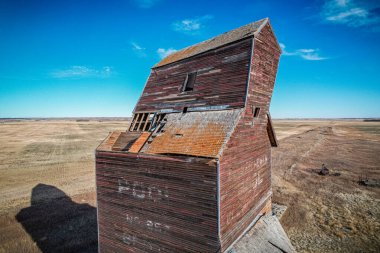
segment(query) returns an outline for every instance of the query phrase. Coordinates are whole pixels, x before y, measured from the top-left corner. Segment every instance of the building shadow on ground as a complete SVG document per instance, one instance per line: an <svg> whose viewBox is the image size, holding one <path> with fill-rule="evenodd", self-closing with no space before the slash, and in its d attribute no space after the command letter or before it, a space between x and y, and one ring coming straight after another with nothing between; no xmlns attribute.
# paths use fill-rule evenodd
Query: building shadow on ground
<svg viewBox="0 0 380 253"><path fill-rule="evenodd" d="M83 252L88 253L93 252L97 252L97 229L96 208L86 204L79 204L75 202L61 190L51 185L39 184L32 189L31 202L31 206L23 209L16 215L17 221L21 223L24 228L42 251L43 253L58 252Z"/></svg>

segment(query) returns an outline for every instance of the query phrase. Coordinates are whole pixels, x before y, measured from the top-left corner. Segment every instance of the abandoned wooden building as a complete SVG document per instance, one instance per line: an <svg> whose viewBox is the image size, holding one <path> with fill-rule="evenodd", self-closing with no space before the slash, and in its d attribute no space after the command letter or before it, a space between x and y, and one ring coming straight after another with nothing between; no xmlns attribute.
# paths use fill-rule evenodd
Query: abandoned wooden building
<svg viewBox="0 0 380 253"><path fill-rule="evenodd" d="M130 124L125 132L111 132L96 150L96 175L99 235L99 252L224 252L263 214L271 209L271 147L278 146L269 113L269 108L281 50L267 17L171 54L153 66L148 80L140 98L135 107Z"/></svg>

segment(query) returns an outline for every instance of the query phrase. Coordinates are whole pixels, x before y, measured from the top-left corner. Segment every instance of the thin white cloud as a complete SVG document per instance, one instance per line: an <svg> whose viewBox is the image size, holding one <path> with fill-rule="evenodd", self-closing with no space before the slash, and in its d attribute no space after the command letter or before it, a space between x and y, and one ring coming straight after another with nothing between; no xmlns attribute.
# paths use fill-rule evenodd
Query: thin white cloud
<svg viewBox="0 0 380 253"><path fill-rule="evenodd" d="M213 19L213 15L206 15L204 16L190 19L186 19L179 21L174 22L172 25L173 30L179 32L192 35L199 34L202 29L205 28L205 24L208 20Z"/></svg>
<svg viewBox="0 0 380 253"><path fill-rule="evenodd" d="M282 48L282 55L287 56L296 56L300 57L305 60L313 61L317 61L329 59L327 57L323 57L319 55L319 49L298 49L294 51L290 52L285 49L287 47L282 43L280 43L280 47Z"/></svg>
<svg viewBox="0 0 380 253"><path fill-rule="evenodd" d="M89 78L105 78L110 76L114 73L111 67L107 66L104 67L100 69L95 69L84 66L72 66L66 69L52 71L50 75L54 78L60 79L64 79L71 78L69 79Z"/></svg>
<svg viewBox="0 0 380 253"><path fill-rule="evenodd" d="M173 53L175 53L177 50L173 48L163 49L165 48L159 48L157 51L158 54L161 59L162 59Z"/></svg>
<svg viewBox="0 0 380 253"><path fill-rule="evenodd" d="M141 8L150 8L154 6L154 5L160 1L161 0L131 0L134 4Z"/></svg>
<svg viewBox="0 0 380 253"><path fill-rule="evenodd" d="M353 27L367 26L370 25L377 24L380 22L380 18L378 14L376 15L380 6L380 3L375 4L376 1L362 0L361 1L355 0L325 0L320 15L323 21L329 23L341 24Z"/></svg>
<svg viewBox="0 0 380 253"><path fill-rule="evenodd" d="M284 48L286 47L283 43L279 43L282 50L282 55L287 56L297 55L296 54L295 52L289 52Z"/></svg>
<svg viewBox="0 0 380 253"><path fill-rule="evenodd" d="M145 50L145 48L141 47L141 46L134 42L131 43L131 44L133 48L133 49L138 50Z"/></svg>
<svg viewBox="0 0 380 253"><path fill-rule="evenodd" d="M140 57L145 57L147 56L146 52L146 48L143 47L135 42L131 42L131 46L133 51Z"/></svg>
<svg viewBox="0 0 380 253"><path fill-rule="evenodd" d="M298 55L302 58L306 60L315 61L325 60L328 58L320 56L318 51L320 50L316 49L300 49L298 50L297 51Z"/></svg>

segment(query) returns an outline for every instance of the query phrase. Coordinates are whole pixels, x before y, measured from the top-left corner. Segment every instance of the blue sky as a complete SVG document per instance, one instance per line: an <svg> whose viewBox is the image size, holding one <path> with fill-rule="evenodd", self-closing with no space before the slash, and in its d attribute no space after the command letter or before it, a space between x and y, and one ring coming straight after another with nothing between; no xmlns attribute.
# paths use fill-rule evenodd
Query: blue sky
<svg viewBox="0 0 380 253"><path fill-rule="evenodd" d="M281 58L270 112L274 118L303 117L380 117L380 3L373 1L339 0L297 1L179 1L157 0L64 1L4 0L0 2L0 117L39 117L130 116L136 102L141 93L152 66L164 56L174 51L259 19L269 17L284 52Z"/></svg>

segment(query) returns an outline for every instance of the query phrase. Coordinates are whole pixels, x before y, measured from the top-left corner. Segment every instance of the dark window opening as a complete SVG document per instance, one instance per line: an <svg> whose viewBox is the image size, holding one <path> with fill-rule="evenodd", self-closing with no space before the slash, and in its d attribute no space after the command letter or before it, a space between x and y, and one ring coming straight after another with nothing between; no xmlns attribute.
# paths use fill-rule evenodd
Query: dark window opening
<svg viewBox="0 0 380 253"><path fill-rule="evenodd" d="M144 131L146 124L147 126L147 121L146 121L148 117L148 114L146 113L144 113L141 121L139 125L139 131Z"/></svg>
<svg viewBox="0 0 380 253"><path fill-rule="evenodd" d="M166 114L164 113L159 113L161 114L156 114L154 118L153 117L152 126L150 129L150 131L155 131L158 126L159 128L162 124L162 120L163 121Z"/></svg>
<svg viewBox="0 0 380 253"><path fill-rule="evenodd" d="M151 128L152 122L154 115L154 113L149 112L147 113L135 113L130 126L129 131L147 131Z"/></svg>
<svg viewBox="0 0 380 253"><path fill-rule="evenodd" d="M139 114L134 114L134 116L132 120L133 123L136 119L138 115Z"/></svg>
<svg viewBox="0 0 380 253"><path fill-rule="evenodd" d="M253 117L255 118L259 116L260 111L260 107L256 107L254 110L254 114Z"/></svg>
<svg viewBox="0 0 380 253"><path fill-rule="evenodd" d="M167 121L167 120L168 119L164 118L159 122L157 131L156 131L157 133L164 132L163 128L165 125Z"/></svg>
<svg viewBox="0 0 380 253"><path fill-rule="evenodd" d="M187 113L188 107L183 107L183 113Z"/></svg>
<svg viewBox="0 0 380 253"><path fill-rule="evenodd" d="M183 89L183 91L193 91L196 78L197 72L192 72L194 73L188 73L186 78L185 81Z"/></svg>

